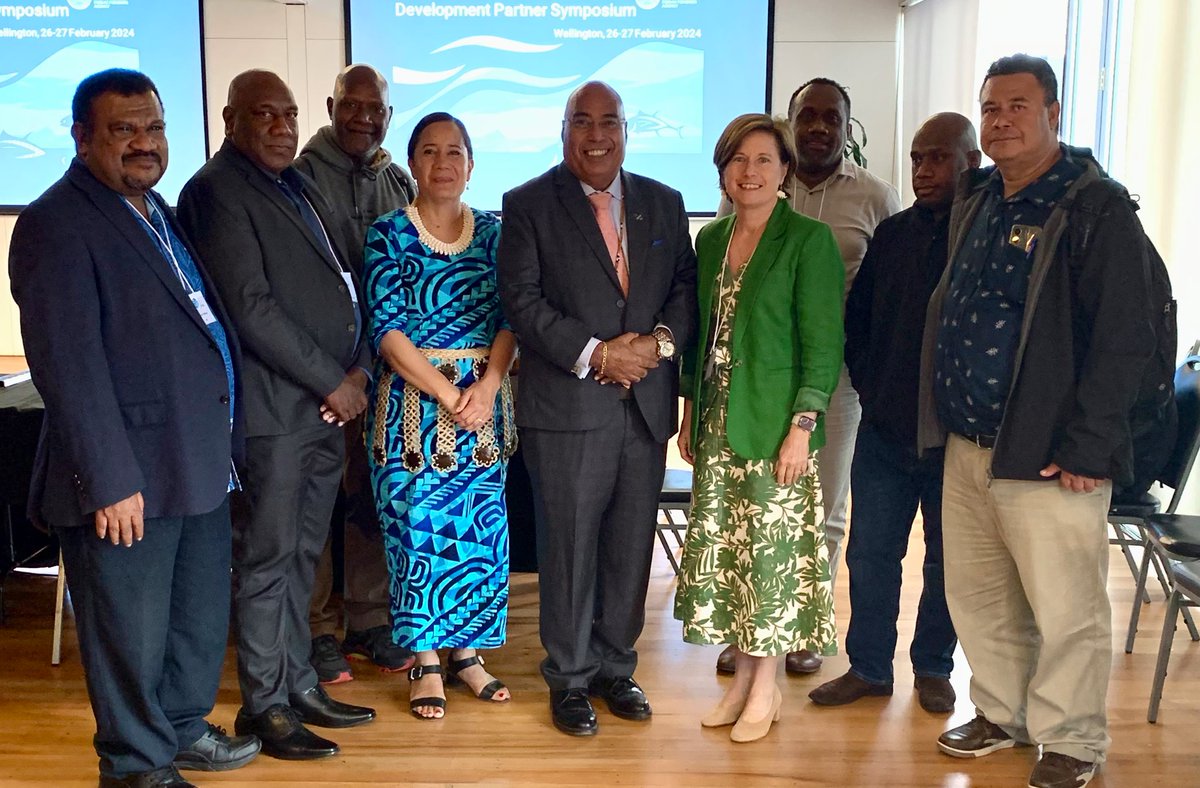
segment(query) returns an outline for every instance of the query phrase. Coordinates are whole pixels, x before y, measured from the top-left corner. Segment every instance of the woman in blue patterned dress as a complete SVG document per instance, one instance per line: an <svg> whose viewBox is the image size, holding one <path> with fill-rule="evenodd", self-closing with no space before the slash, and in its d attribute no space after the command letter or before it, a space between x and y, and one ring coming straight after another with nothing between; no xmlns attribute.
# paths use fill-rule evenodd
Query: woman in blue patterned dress
<svg viewBox="0 0 1200 788"><path fill-rule="evenodd" d="M375 393L367 424L368 453L389 570L394 641L416 653L416 664L410 672L410 709L418 718L437 719L446 713L442 678L462 680L481 700L507 702L510 690L487 672L475 650L503 645L506 629L509 546L504 491L507 460L516 444L507 374L515 352L515 338L502 317L496 283L496 252L501 225L493 215L471 209L460 200L473 167L471 142L461 121L443 112L419 120L408 144L409 167L418 182L419 196L410 206L381 217L367 232L365 257L366 287L372 340L379 355ZM446 671L443 675L437 649L450 649Z"/></svg>

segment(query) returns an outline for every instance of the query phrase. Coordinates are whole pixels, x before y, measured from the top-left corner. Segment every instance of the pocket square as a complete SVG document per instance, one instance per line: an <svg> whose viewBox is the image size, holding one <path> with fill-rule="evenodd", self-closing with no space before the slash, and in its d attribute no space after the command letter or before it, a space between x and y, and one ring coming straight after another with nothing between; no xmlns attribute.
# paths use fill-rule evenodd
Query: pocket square
<svg viewBox="0 0 1200 788"><path fill-rule="evenodd" d="M652 247L657 247L662 245L666 242L665 239L660 238L658 239L654 239L651 244Z"/></svg>

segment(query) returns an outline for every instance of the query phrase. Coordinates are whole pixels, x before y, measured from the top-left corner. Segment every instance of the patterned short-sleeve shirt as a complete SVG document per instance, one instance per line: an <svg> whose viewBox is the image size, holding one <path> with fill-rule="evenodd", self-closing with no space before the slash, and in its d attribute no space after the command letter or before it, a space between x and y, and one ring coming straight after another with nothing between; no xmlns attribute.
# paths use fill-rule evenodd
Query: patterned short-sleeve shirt
<svg viewBox="0 0 1200 788"><path fill-rule="evenodd" d="M972 436L994 436L999 429L1012 377L1034 254L1044 223L1075 180L1083 173L1083 168L1063 156L1038 179L1007 199L999 169L986 181L983 202L953 262L949 284L940 316L935 357L935 396L940 420L950 432Z"/></svg>

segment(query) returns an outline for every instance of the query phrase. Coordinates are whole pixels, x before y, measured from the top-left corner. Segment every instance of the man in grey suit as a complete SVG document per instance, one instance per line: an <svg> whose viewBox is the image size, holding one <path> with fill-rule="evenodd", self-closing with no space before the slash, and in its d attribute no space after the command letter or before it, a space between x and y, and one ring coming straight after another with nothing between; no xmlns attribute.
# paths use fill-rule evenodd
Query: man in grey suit
<svg viewBox="0 0 1200 788"><path fill-rule="evenodd" d="M676 349L691 341L696 322L695 259L681 194L655 181L623 171L626 125L621 97L605 83L584 84L568 99L562 129L564 162L505 195L498 273L504 310L520 339L522 354L516 413L533 485L537 518L540 573L540 635L547 654L541 670L551 690L551 716L557 728L572 735L594 735L598 725L588 694L599 695L617 717L644 721L652 711L633 675L637 662L635 643L642 628L658 497L665 468L666 444L678 424Z"/></svg>
<svg viewBox="0 0 1200 788"><path fill-rule="evenodd" d="M329 208L311 181L290 167L297 149L297 107L290 90L277 75L264 71L248 71L233 79L224 113L227 139L218 153L188 182L180 198L179 217L205 259L242 341L245 357L243 384L247 439L242 494L234 499L234 613L242 703L235 730L258 735L268 756L299 760L334 755L338 745L311 732L300 723L329 727L346 727L371 721L374 710L334 702L325 692L309 662L308 610L316 563L326 539L345 454L340 426L365 410L368 356L357 282L328 227Z"/></svg>

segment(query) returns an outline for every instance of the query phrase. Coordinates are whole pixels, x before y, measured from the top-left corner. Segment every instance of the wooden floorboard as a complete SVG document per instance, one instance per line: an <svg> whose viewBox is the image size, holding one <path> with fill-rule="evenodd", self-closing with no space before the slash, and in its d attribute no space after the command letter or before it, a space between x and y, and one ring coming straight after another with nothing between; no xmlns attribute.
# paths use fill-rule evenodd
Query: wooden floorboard
<svg viewBox="0 0 1200 788"><path fill-rule="evenodd" d="M807 702L806 693L820 681L840 675L847 665L845 656L831 658L814 678L781 678L785 695L782 720L765 740L741 746L729 742L727 730L701 730L696 719L719 699L724 682L711 669L717 650L683 644L671 612L674 583L670 568L657 545L638 675L655 708L650 723L625 722L600 709L600 735L579 740L557 733L549 723L546 690L538 674L536 577L520 574L513 578L508 646L489 655L489 667L513 687L513 702L491 706L451 687L447 718L438 722L417 721L407 713L407 680L358 666L355 681L332 689L337 698L378 708L379 720L361 728L327 733L343 747L339 757L318 762L292 763L261 757L241 771L209 775L192 773L199 784L230 786L453 785L922 786L957 788L1025 785L1036 755L1031 748L1005 751L977 761L959 761L938 754L934 741L941 731L974 715L967 696L968 667L959 652L953 680L960 697L956 712L948 718L928 716L915 702L906 650L919 588L920 542L914 537L907 562L895 695L838 709L820 709ZM61 667L49 666L54 578L16 574L6 584L7 623L0 629L0 786L95 786L96 762L91 747L93 726L69 617ZM1092 785L1110 788L1200 786L1200 648L1179 629L1158 725L1144 719L1164 603L1159 595L1145 608L1135 654L1125 656L1121 645L1134 583L1114 548L1110 584L1114 613L1114 659L1109 707L1113 745L1107 767ZM230 727L239 704L233 655L229 650L213 722ZM839 631L844 634L848 604L845 585L838 588Z"/></svg>

